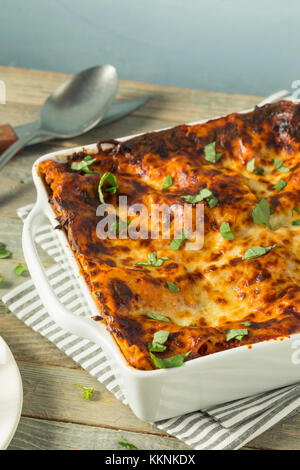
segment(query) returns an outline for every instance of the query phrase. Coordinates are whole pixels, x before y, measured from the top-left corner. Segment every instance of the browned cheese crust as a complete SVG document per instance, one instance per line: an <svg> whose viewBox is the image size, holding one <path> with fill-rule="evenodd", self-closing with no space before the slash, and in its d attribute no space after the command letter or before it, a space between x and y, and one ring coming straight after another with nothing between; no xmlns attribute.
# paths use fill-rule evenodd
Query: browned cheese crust
<svg viewBox="0 0 300 470"><path fill-rule="evenodd" d="M93 297L99 308L99 315L96 319L104 322L129 363L135 368L147 370L155 368L147 347L156 331L167 330L171 333L166 343L167 349L156 355L163 358L189 352L188 360L238 346L286 336L300 331L300 227L292 224L300 215L291 211L300 207L300 105L283 101L258 108L246 114L233 114L198 125L183 125L164 131L149 133L112 146L104 151L99 143L99 152L92 157L97 159L89 168L101 173L89 174L71 169L71 162L81 161L86 154L80 153L72 155L66 164L48 160L39 165L49 191L51 204L74 252ZM105 201L117 207L119 194L128 196L128 204L143 203L148 209L152 203L184 204L182 195L194 195L204 188L210 189L219 201L212 210L205 201L205 236L203 249L189 252L182 247L176 251L170 249L170 240L118 240L100 240L96 234L99 179L106 171L116 175L119 188L115 195L105 192ZM272 228L254 223L250 213L261 198L266 199L274 212L270 219ZM247 248L259 245L265 247L275 244L280 245L264 256L250 260L241 260ZM161 267L135 266L136 262L147 260L147 255L155 251L158 257L170 257ZM216 141L216 151L223 154L218 163L209 163L204 157L204 146ZM227 330L244 328L243 322L250 322L248 333L241 339L226 340ZM229 222L235 241L224 239L219 230L223 221ZM246 164L254 158L256 166L265 169L262 175L247 171ZM290 171L283 174L278 171L272 161L278 157ZM170 318L170 323L147 318L148 311ZM171 175L173 183L168 189L161 189L167 175ZM170 292L166 280L178 285L179 292ZM283 179L287 182L286 187L279 191L273 186Z"/></svg>

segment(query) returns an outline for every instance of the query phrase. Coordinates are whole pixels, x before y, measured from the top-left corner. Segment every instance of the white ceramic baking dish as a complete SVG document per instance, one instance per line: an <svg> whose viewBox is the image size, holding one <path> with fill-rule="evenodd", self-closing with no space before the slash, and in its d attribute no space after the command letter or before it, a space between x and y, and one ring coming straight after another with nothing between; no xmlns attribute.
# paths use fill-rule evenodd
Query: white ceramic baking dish
<svg viewBox="0 0 300 470"><path fill-rule="evenodd" d="M126 397L133 412L141 419L152 422L216 405L294 383L300 381L300 369L298 349L300 350L300 333L284 339L267 341L255 344L251 348L243 346L189 361L179 368L148 371L137 370L129 366L112 337L107 331L104 325L89 318L76 316L66 309L53 292L38 255L34 240L35 234L46 214L53 227L57 226L55 215L48 201L48 195L44 184L37 171L37 167L41 161L49 159L64 161L67 156L79 151L86 151L90 154L97 153L97 145L85 146L48 154L38 159L33 166L33 178L37 192L37 202L24 224L23 237L23 249L26 262L34 283L47 310L57 324L74 334L88 339L100 345L111 360L124 385ZM82 293L85 297L94 316L98 313L97 307L83 278L79 273L79 267L63 230L56 231L66 255L72 266L82 288ZM128 140L129 136L118 140Z"/></svg>

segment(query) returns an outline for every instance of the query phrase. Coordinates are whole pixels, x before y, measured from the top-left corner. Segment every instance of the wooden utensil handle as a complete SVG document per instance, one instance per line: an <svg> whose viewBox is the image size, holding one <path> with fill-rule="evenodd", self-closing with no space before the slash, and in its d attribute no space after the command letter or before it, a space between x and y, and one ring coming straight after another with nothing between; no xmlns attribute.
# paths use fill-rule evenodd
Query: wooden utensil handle
<svg viewBox="0 0 300 470"><path fill-rule="evenodd" d="M15 142L18 140L17 136L14 131L12 127L8 124L3 124L5 125L0 125L0 154L2 153L8 148Z"/></svg>

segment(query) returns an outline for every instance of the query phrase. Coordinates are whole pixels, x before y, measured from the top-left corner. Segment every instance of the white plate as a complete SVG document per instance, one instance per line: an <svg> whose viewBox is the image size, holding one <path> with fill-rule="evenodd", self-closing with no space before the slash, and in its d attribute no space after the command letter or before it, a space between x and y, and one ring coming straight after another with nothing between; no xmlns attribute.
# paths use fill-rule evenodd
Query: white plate
<svg viewBox="0 0 300 470"><path fill-rule="evenodd" d="M0 336L0 449L3 450L7 448L17 428L20 418L23 401L23 390L21 378L18 367L10 350L4 340Z"/></svg>

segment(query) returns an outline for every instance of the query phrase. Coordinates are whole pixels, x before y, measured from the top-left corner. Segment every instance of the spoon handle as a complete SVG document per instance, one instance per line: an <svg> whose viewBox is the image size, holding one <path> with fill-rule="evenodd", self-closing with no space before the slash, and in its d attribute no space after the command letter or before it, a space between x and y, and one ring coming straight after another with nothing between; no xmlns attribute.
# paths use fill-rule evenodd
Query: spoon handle
<svg viewBox="0 0 300 470"><path fill-rule="evenodd" d="M25 135L9 147L0 157L0 170L4 167L7 162L19 151L28 143L30 142L40 134L40 129L38 129L33 133L32 133Z"/></svg>

